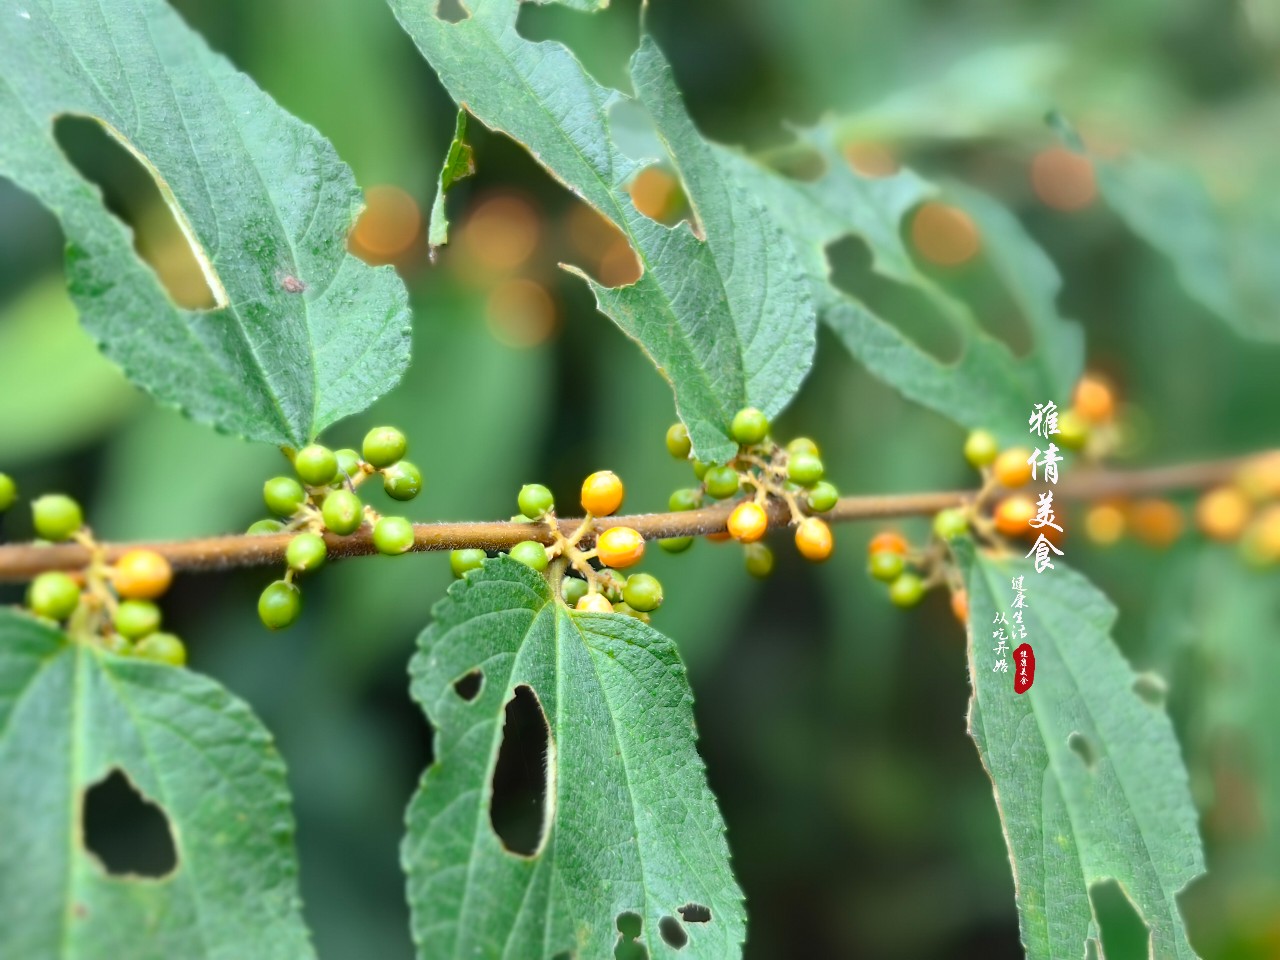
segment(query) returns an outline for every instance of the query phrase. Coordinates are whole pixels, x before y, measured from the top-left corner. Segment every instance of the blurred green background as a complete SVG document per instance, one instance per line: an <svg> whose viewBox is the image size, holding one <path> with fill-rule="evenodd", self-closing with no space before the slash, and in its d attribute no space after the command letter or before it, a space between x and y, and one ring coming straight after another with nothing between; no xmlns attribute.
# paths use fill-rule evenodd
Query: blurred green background
<svg viewBox="0 0 1280 960"><path fill-rule="evenodd" d="M704 132L760 151L786 144L788 127L838 112L864 148L995 193L1016 210L1064 274L1063 311L1087 326L1090 367L1105 372L1146 426L1134 462L1170 462L1278 446L1280 349L1240 340L1185 296L1169 267L1098 202L1071 213L1046 205L1027 174L1033 156L1057 142L1040 117L1057 106L1096 139L1195 166L1216 194L1244 204L1270 198L1280 100L1280 6L1267 1L1129 0L850 3L846 0L655 0L647 17ZM669 585L657 626L676 640L689 666L709 777L724 809L735 866L749 899L749 957L1020 957L1012 883L992 794L964 725L968 692L962 635L941 593L904 615L864 573L865 544L877 526L841 527L831 563L807 568L780 537L776 575L763 585L747 577L738 547L704 542L649 567ZM371 260L396 263L410 286L415 310L414 364L398 390L324 439L352 446L375 421L402 425L427 476L426 494L407 511L416 520L508 517L522 482L545 481L567 503L586 473L607 466L626 478L629 510L658 510L692 476L664 453L662 434L675 415L669 390L636 347L595 311L585 286L556 268L567 261L619 283L632 267L601 226L509 140L476 130L477 175L450 194L455 240L432 266L420 230L456 111L383 4L339 0L179 0L188 21L283 105L330 137L371 197L352 246ZM305 905L322 957L391 960L412 955L397 852L404 806L431 754L429 727L407 694L406 659L450 577L445 556L421 555L341 564L313 578L299 627L269 636L254 614L266 570L179 578L165 610L188 643L192 662L249 701L278 738L295 794ZM1182 898L1193 943L1204 957L1280 957L1280 709L1265 684L1280 671L1280 582L1190 532L1162 551L1126 540L1105 550L1087 542L1080 507L1066 513L1068 558L1101 584L1121 610L1117 639L1136 667L1163 673L1201 810L1211 872ZM82 333L62 287L60 232L52 216L7 183L0 186L0 463L28 491L61 489L83 498L96 532L109 539L169 538L241 529L261 513L260 482L283 465L278 452L217 435L155 406L131 388ZM958 428L883 388L823 333L814 372L777 432L815 434L842 492L910 491L971 485ZM68 128L59 138L122 216L138 227L140 250L182 289L181 253L139 172L90 130ZM637 39L638 2L621 0L594 18L551 7L525 8L521 31L569 43L601 82L625 86L624 64ZM831 255L841 280L907 329L927 328L912 295L870 278L862 245L844 242ZM1098 892L1109 958L1145 956L1141 932L1114 889ZM959 269L945 279L980 302L980 274ZM13 517L5 535L26 538L25 518Z"/></svg>

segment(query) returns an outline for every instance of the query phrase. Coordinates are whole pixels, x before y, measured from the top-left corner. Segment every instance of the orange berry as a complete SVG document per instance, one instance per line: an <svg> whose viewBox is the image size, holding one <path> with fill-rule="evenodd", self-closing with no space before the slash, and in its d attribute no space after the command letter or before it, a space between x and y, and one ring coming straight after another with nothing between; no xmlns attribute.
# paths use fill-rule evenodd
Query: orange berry
<svg viewBox="0 0 1280 960"><path fill-rule="evenodd" d="M1032 468L1028 461L1032 454L1030 449L1023 447L1015 447L1004 451L998 455L993 465L994 476L1001 485L1011 489L1023 486L1032 480Z"/></svg>
<svg viewBox="0 0 1280 960"><path fill-rule="evenodd" d="M1280 497L1280 450L1274 450L1252 457L1242 465L1237 473L1236 480L1241 490L1250 498L1259 502Z"/></svg>
<svg viewBox="0 0 1280 960"><path fill-rule="evenodd" d="M967 624L969 613L969 608L967 592L965 589L959 589L952 592L951 597L951 608L954 615L961 624Z"/></svg>
<svg viewBox="0 0 1280 960"><path fill-rule="evenodd" d="M796 530L795 541L798 551L807 559L814 562L824 561L831 555L833 548L833 537L829 526L820 518L810 516L801 521Z"/></svg>
<svg viewBox="0 0 1280 960"><path fill-rule="evenodd" d="M997 506L994 515L994 522L999 532L1010 537L1024 536L1031 532L1029 521L1036 516L1035 503L1030 496L1020 494L1005 498Z"/></svg>
<svg viewBox="0 0 1280 960"><path fill-rule="evenodd" d="M1072 408L1087 421L1094 423L1103 423L1111 421L1115 414L1115 401L1112 389L1106 382L1096 375L1085 375L1078 383L1075 389Z"/></svg>
<svg viewBox="0 0 1280 960"><path fill-rule="evenodd" d="M645 551L645 541L637 531L628 527L612 527L602 533L597 542L597 555L602 564L611 568L620 569L629 567L640 561Z"/></svg>
<svg viewBox="0 0 1280 960"><path fill-rule="evenodd" d="M1088 157L1061 146L1055 146L1042 151L1033 158L1030 172L1033 188L1038 198L1049 207L1066 212L1077 211L1090 205L1097 197L1097 183L1092 163Z"/></svg>
<svg viewBox="0 0 1280 960"><path fill-rule="evenodd" d="M921 257L932 263L944 266L958 266L970 260L979 252L981 241L978 229L970 216L959 208L937 201L927 201L917 209L912 219L910 230L912 240Z"/></svg>
<svg viewBox="0 0 1280 960"><path fill-rule="evenodd" d="M1241 545L1246 560L1258 566L1265 566L1280 562L1280 503L1266 508L1258 514L1245 533Z"/></svg>
<svg viewBox="0 0 1280 960"><path fill-rule="evenodd" d="M613 514L620 506L623 500L624 492L623 484L619 477L611 471L606 470L593 473L584 480L581 493L581 503L584 510L596 516L607 516Z"/></svg>
<svg viewBox="0 0 1280 960"><path fill-rule="evenodd" d="M589 593L579 598L575 608L580 611L600 613L613 613L613 604L602 594L597 593L593 594Z"/></svg>
<svg viewBox="0 0 1280 960"><path fill-rule="evenodd" d="M1183 530L1183 519L1179 508L1169 501L1161 499L1147 499L1135 503L1129 510L1129 523L1136 538L1147 545L1156 548L1165 548L1177 540Z"/></svg>
<svg viewBox="0 0 1280 960"><path fill-rule="evenodd" d="M868 555L883 552L889 552L904 555L908 552L909 544L902 535L894 531L882 531L872 538L868 545Z"/></svg>
<svg viewBox="0 0 1280 960"><path fill-rule="evenodd" d="M1196 519L1198 527L1204 535L1212 539L1226 542L1235 540L1242 532L1247 524L1252 510L1252 505L1248 497L1239 489L1233 486L1223 486L1206 492L1199 500L1196 507Z"/></svg>
<svg viewBox="0 0 1280 960"><path fill-rule="evenodd" d="M1123 535L1127 524L1124 510L1116 503L1104 503L1093 506L1086 515L1085 522L1086 534L1093 543L1102 546L1110 546L1118 542Z"/></svg>
<svg viewBox="0 0 1280 960"><path fill-rule="evenodd" d="M760 540L764 535L768 527L768 517L764 509L757 503L749 501L739 504L732 512L727 523L728 531L733 538L743 543L750 543Z"/></svg>
<svg viewBox="0 0 1280 960"><path fill-rule="evenodd" d="M149 549L132 549L121 555L115 564L113 580L116 591L122 598L129 599L151 600L163 595L171 585L172 571L170 563L161 555Z"/></svg>

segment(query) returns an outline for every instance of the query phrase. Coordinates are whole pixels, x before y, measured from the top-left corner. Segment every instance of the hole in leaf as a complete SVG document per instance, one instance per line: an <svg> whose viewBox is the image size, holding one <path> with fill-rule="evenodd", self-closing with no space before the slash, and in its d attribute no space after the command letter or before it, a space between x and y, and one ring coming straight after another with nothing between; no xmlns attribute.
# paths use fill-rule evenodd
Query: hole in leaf
<svg viewBox="0 0 1280 960"><path fill-rule="evenodd" d="M1150 956L1150 930L1137 909L1121 885L1114 878L1089 885L1089 894L1101 934L1101 955L1110 960L1141 960Z"/></svg>
<svg viewBox="0 0 1280 960"><path fill-rule="evenodd" d="M711 908L692 902L678 908L678 912L686 923L706 923L712 920Z"/></svg>
<svg viewBox="0 0 1280 960"><path fill-rule="evenodd" d="M587 72L601 85L624 91L631 89L628 67L629 54L638 47L640 18L638 0L614 0L608 7L594 11L578 11L564 5L552 3L520 3L516 26L517 32L529 41L556 41L568 48Z"/></svg>
<svg viewBox="0 0 1280 960"><path fill-rule="evenodd" d="M641 935L643 927L643 919L639 914L632 912L623 912L616 917L616 926L619 932L624 936L631 939L636 939Z"/></svg>
<svg viewBox="0 0 1280 960"><path fill-rule="evenodd" d="M625 912L618 915L616 919L616 925L620 934L614 952L615 960L648 960L649 955L646 947L638 940L642 932L643 922L641 916L633 912Z"/></svg>
<svg viewBox="0 0 1280 960"><path fill-rule="evenodd" d="M554 763L548 723L535 693L529 686L521 684L515 688L513 697L506 706L502 741L494 773L490 812L491 823L507 851L526 856L534 856L546 834L549 789Z"/></svg>
<svg viewBox="0 0 1280 960"><path fill-rule="evenodd" d="M1067 742L1071 750L1077 754L1088 770L1093 770L1097 760L1097 754L1091 741L1080 732L1072 732L1069 736Z"/></svg>
<svg viewBox="0 0 1280 960"><path fill-rule="evenodd" d="M460 0L438 0L436 11L437 18L451 23L456 23L469 19L470 13Z"/></svg>
<svg viewBox="0 0 1280 960"><path fill-rule="evenodd" d="M568 951L564 951L553 956L552 960L573 960L573 954Z"/></svg>
<svg viewBox="0 0 1280 960"><path fill-rule="evenodd" d="M173 871L177 865L177 854L168 820L163 810L143 797L118 767L85 792L83 807L83 830L85 846L102 864L105 870L113 876L132 875L150 878L160 878Z"/></svg>
<svg viewBox="0 0 1280 960"><path fill-rule="evenodd" d="M477 669L471 671L456 681L453 685L456 694L463 700L469 702L474 700L479 694L482 688L484 677L483 672Z"/></svg>
<svg viewBox="0 0 1280 960"><path fill-rule="evenodd" d="M185 309L206 310L226 305L227 298L212 266L195 237L194 231L162 177L116 130L98 119L74 115L63 115L55 118L53 134L64 154L80 175L100 189L106 209L132 229L134 247L139 257L151 267L174 304Z"/></svg>
<svg viewBox="0 0 1280 960"><path fill-rule="evenodd" d="M683 927L675 917L665 916L659 922L659 931L665 943L677 950L682 949L688 942L688 936Z"/></svg>
<svg viewBox="0 0 1280 960"><path fill-rule="evenodd" d="M1155 673L1145 672L1137 675L1133 683L1133 691L1148 705L1159 708L1164 706L1168 690L1168 686L1162 677Z"/></svg>

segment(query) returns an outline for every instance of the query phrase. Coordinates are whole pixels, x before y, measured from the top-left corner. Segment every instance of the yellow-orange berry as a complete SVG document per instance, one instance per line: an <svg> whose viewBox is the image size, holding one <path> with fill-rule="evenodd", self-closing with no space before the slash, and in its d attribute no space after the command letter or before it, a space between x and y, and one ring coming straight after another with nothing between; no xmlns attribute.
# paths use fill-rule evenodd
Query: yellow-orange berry
<svg viewBox="0 0 1280 960"><path fill-rule="evenodd" d="M1129 510L1129 524L1135 537L1146 545L1156 548L1165 548L1177 540L1183 529L1182 515L1178 507L1169 501L1161 499L1149 499L1136 502Z"/></svg>
<svg viewBox="0 0 1280 960"><path fill-rule="evenodd" d="M1250 498L1259 502L1280 497L1280 450L1274 450L1252 457L1241 466L1237 473L1236 481L1241 490Z"/></svg>
<svg viewBox="0 0 1280 960"><path fill-rule="evenodd" d="M831 555L833 548L833 538L829 525L819 517L806 517L798 526L795 535L795 543L802 556L811 561L816 562L824 561Z"/></svg>
<svg viewBox="0 0 1280 960"><path fill-rule="evenodd" d="M1032 478L1032 469L1029 460L1033 452L1025 447L1016 447L1001 452L994 461L993 472L998 482L1005 487L1013 489L1029 483Z"/></svg>
<svg viewBox="0 0 1280 960"><path fill-rule="evenodd" d="M584 612L607 613L613 612L613 605L603 594L596 593L583 595L576 603L576 609Z"/></svg>
<svg viewBox="0 0 1280 960"><path fill-rule="evenodd" d="M757 503L748 501L739 504L732 512L727 523L728 531L733 538L744 543L756 542L763 537L768 527L768 518L764 509Z"/></svg>
<svg viewBox="0 0 1280 960"><path fill-rule="evenodd" d="M967 624L969 613L969 607L967 593L966 589L959 589L952 592L951 597L951 607L953 614L961 624Z"/></svg>
<svg viewBox="0 0 1280 960"><path fill-rule="evenodd" d="M1105 423L1111 421L1115 414L1115 401L1113 391L1109 384L1096 375L1085 375L1077 384L1074 392L1072 408L1083 418L1092 423Z"/></svg>
<svg viewBox="0 0 1280 960"><path fill-rule="evenodd" d="M146 549L132 549L121 555L114 566L113 581L116 591L122 598L149 600L157 598L166 592L172 582L172 569L168 560L154 551Z"/></svg>
<svg viewBox="0 0 1280 960"><path fill-rule="evenodd" d="M1258 566L1266 566L1280 562L1280 504L1270 506L1260 512L1248 528L1241 542L1241 548L1246 560Z"/></svg>
<svg viewBox="0 0 1280 960"><path fill-rule="evenodd" d="M908 552L909 546L905 538L895 531L882 531L872 538L868 545L868 555L884 552L904 555Z"/></svg>
<svg viewBox="0 0 1280 960"><path fill-rule="evenodd" d="M997 505L994 514L994 520L997 530L1006 536L1013 537L1025 536L1030 532L1029 521L1036 516L1035 504L1029 495L1015 495L1006 498Z"/></svg>
<svg viewBox="0 0 1280 960"><path fill-rule="evenodd" d="M959 208L936 201L927 201L918 208L912 218L910 229L911 238L921 257L933 264L944 266L957 266L967 262L977 255L981 247L981 238L977 226L969 215Z"/></svg>
<svg viewBox="0 0 1280 960"><path fill-rule="evenodd" d="M606 470L593 473L584 480L581 493L581 503L584 510L596 516L607 516L613 514L621 505L624 495L623 483L618 476L611 471Z"/></svg>
<svg viewBox="0 0 1280 960"><path fill-rule="evenodd" d="M1251 500L1235 486L1223 486L1206 492L1198 501L1195 514L1198 527L1204 535L1212 539L1226 542L1235 540L1243 531L1249 520L1252 510Z"/></svg>
<svg viewBox="0 0 1280 960"><path fill-rule="evenodd" d="M601 563L610 568L620 569L632 566L642 558L645 550L645 541L637 531L628 527L612 527L602 533L597 542L597 555Z"/></svg>
<svg viewBox="0 0 1280 960"><path fill-rule="evenodd" d="M1090 540L1099 546L1111 546L1120 540L1124 533L1127 524L1124 510L1116 503L1101 503L1090 508L1085 519L1085 531Z"/></svg>

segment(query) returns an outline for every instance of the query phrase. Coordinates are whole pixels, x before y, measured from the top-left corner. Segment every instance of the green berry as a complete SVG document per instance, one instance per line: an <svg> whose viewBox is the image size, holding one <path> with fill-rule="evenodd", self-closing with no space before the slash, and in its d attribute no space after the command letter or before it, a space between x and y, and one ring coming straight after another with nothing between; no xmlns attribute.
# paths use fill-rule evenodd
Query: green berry
<svg viewBox="0 0 1280 960"><path fill-rule="evenodd" d="M135 641L159 629L161 622L161 613L157 605L150 601L142 600L125 600L118 605L114 619L115 630L127 639Z"/></svg>
<svg viewBox="0 0 1280 960"><path fill-rule="evenodd" d="M301 593L297 586L285 580L278 580L268 585L261 594L258 605L259 618L265 626L272 630L284 629L292 625L300 615L302 606Z"/></svg>
<svg viewBox="0 0 1280 960"><path fill-rule="evenodd" d="M902 555L893 551L876 551L869 556L868 565L868 571L873 578L885 582L893 582L904 572L905 563Z"/></svg>
<svg viewBox="0 0 1280 960"><path fill-rule="evenodd" d="M327 529L341 536L349 535L359 528L363 522L363 507L358 495L344 488L329 492L322 505L322 518Z"/></svg>
<svg viewBox="0 0 1280 960"><path fill-rule="evenodd" d="M938 512L935 516L933 522L934 533L942 540L948 541L964 535L968 532L969 524L965 512L959 508L949 508Z"/></svg>
<svg viewBox="0 0 1280 960"><path fill-rule="evenodd" d="M139 658L172 666L182 666L186 663L187 655L185 645L175 634L164 632L156 632L142 639L134 648L133 653Z"/></svg>
<svg viewBox="0 0 1280 960"><path fill-rule="evenodd" d="M967 461L976 469L980 469L993 463L999 452L997 438L987 430L974 430L968 436L964 445L964 455Z"/></svg>
<svg viewBox="0 0 1280 960"><path fill-rule="evenodd" d="M634 608L625 602L618 602L613 605L613 612L619 614L632 617L645 623L649 623L651 619L648 613Z"/></svg>
<svg viewBox="0 0 1280 960"><path fill-rule="evenodd" d="M263 489L263 499L269 511L281 517L292 517L306 500L306 493L300 483L292 477L278 476L265 482Z"/></svg>
<svg viewBox="0 0 1280 960"><path fill-rule="evenodd" d="M774 555L771 549L763 543L755 542L745 545L745 566L750 575L762 579L767 577L772 573L774 566Z"/></svg>
<svg viewBox="0 0 1280 960"><path fill-rule="evenodd" d="M364 460L376 468L387 467L399 460L405 455L407 448L407 440L402 432L392 427L378 427L369 431L364 439L362 448Z"/></svg>
<svg viewBox="0 0 1280 960"><path fill-rule="evenodd" d="M786 450L789 456L793 457L802 453L811 455L816 457L820 455L819 449L816 443L811 439L807 437L798 437L787 443Z"/></svg>
<svg viewBox="0 0 1280 960"><path fill-rule="evenodd" d="M112 632L101 638L101 644L107 650L121 656L129 656L133 654L134 650L134 644L129 640L118 633Z"/></svg>
<svg viewBox="0 0 1280 960"><path fill-rule="evenodd" d="M546 569L548 564L548 559L545 548L541 543L531 540L526 540L516 544L510 549L509 554L512 558L536 571L540 572Z"/></svg>
<svg viewBox="0 0 1280 960"><path fill-rule="evenodd" d="M246 533L250 535L257 535L277 533L284 529L285 524L279 520L273 518L271 519L263 519L256 521L248 527Z"/></svg>
<svg viewBox="0 0 1280 960"><path fill-rule="evenodd" d="M889 596L893 604L902 608L912 607L919 603L925 592L923 581L913 573L905 572L895 579L889 587Z"/></svg>
<svg viewBox="0 0 1280 960"><path fill-rule="evenodd" d="M708 494L717 499L723 499L736 495L739 489L739 477L737 471L729 466L717 466L708 470L704 478L704 483Z"/></svg>
<svg viewBox="0 0 1280 960"><path fill-rule="evenodd" d="M734 417L731 424L730 434L735 441L742 445L753 445L758 443L766 437L769 431L770 425L768 420L762 411L753 407L748 407L738 412Z"/></svg>
<svg viewBox="0 0 1280 960"><path fill-rule="evenodd" d="M65 541L80 529L83 523L83 517L80 505L73 499L63 494L50 494L39 497L31 503L35 530L38 537L45 540L57 542Z"/></svg>
<svg viewBox="0 0 1280 960"><path fill-rule="evenodd" d="M65 620L78 607L81 593L79 585L68 575L60 572L46 572L35 577L28 588L27 597L27 606L38 615L56 621Z"/></svg>
<svg viewBox="0 0 1280 960"><path fill-rule="evenodd" d="M422 474L417 466L406 460L402 460L383 470L384 484L384 490L392 498L401 501L409 501L418 495L422 488Z"/></svg>
<svg viewBox="0 0 1280 960"><path fill-rule="evenodd" d="M691 441L687 429L683 423L678 422L670 426L666 434L666 442L667 448L672 457L682 460L687 459L691 451Z"/></svg>
<svg viewBox="0 0 1280 960"><path fill-rule="evenodd" d="M479 549L460 549L451 551L450 558L450 565L454 576L461 579L468 571L480 568L487 557L486 551Z"/></svg>
<svg viewBox="0 0 1280 960"><path fill-rule="evenodd" d="M523 515L532 518L540 518L553 509L554 505L554 499L550 490L542 484L526 484L521 489L518 495L518 505Z"/></svg>
<svg viewBox="0 0 1280 960"><path fill-rule="evenodd" d="M677 537L663 538L658 540L659 547L668 553L675 554L681 553L687 550L693 545L694 539L691 535L690 536Z"/></svg>
<svg viewBox="0 0 1280 960"><path fill-rule="evenodd" d="M812 511L820 513L831 510L838 503L839 495L837 488L828 481L819 481L808 491L807 498L808 505Z"/></svg>
<svg viewBox="0 0 1280 960"><path fill-rule="evenodd" d="M381 517L373 527L373 542L380 553L387 555L399 555L408 551L414 543L414 530L411 522L401 517Z"/></svg>
<svg viewBox="0 0 1280 960"><path fill-rule="evenodd" d="M333 450L318 444L312 444L303 448L295 455L294 464L295 471L303 483L313 486L320 486L332 483L337 476L338 462Z"/></svg>
<svg viewBox="0 0 1280 960"><path fill-rule="evenodd" d="M286 562L291 569L300 572L312 571L324 565L327 554L327 547L323 537L315 533L306 532L295 535L290 541L286 551Z"/></svg>
<svg viewBox="0 0 1280 960"><path fill-rule="evenodd" d="M335 456L340 477L353 477L360 472L361 459L358 452L349 448L344 448L336 451Z"/></svg>
<svg viewBox="0 0 1280 960"><path fill-rule="evenodd" d="M660 581L655 577L646 573L636 573L628 577L623 590L624 601L632 608L641 612L650 612L659 608L663 601L663 590Z"/></svg>
<svg viewBox="0 0 1280 960"><path fill-rule="evenodd" d="M788 459L787 474L789 479L803 487L811 487L823 478L824 468L822 461L817 455L801 451L792 455Z"/></svg>
<svg viewBox="0 0 1280 960"><path fill-rule="evenodd" d="M0 473L0 513L7 511L14 503L19 495L15 481L7 474Z"/></svg>
<svg viewBox="0 0 1280 960"><path fill-rule="evenodd" d="M702 506L703 500L702 492L696 488L682 488L673 491L669 498L669 510L678 512L697 509Z"/></svg>
<svg viewBox="0 0 1280 960"><path fill-rule="evenodd" d="M587 594L589 587L585 580L573 577L567 577L563 580L561 590L564 601L570 608L575 607L579 599Z"/></svg>
<svg viewBox="0 0 1280 960"><path fill-rule="evenodd" d="M616 603L622 601L625 587L626 577L615 570L608 569L599 571L598 576L601 583L601 590L609 600Z"/></svg>
<svg viewBox="0 0 1280 960"><path fill-rule="evenodd" d="M692 460L692 467L696 478L700 481L704 479L706 474L714 465L714 464L696 460Z"/></svg>

